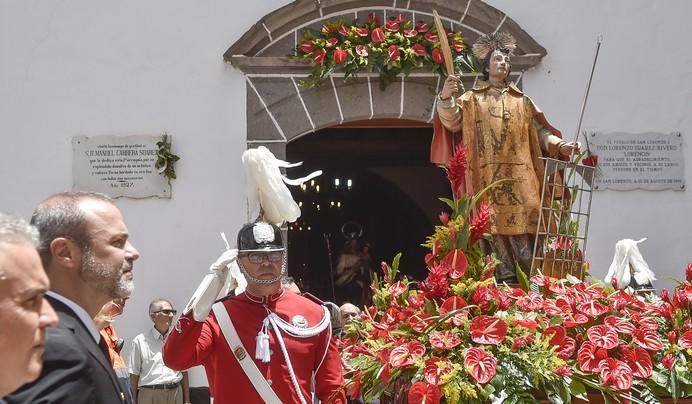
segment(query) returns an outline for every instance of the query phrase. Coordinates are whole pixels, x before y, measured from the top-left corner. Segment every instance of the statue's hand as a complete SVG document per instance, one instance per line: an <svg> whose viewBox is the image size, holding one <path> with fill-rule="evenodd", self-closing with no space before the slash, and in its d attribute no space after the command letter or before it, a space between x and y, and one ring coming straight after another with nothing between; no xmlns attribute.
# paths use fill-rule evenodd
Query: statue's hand
<svg viewBox="0 0 692 404"><path fill-rule="evenodd" d="M580 143L578 142L563 142L559 147L559 152L562 156L569 157L580 153Z"/></svg>
<svg viewBox="0 0 692 404"><path fill-rule="evenodd" d="M450 74L445 81L441 92L440 93L440 99L446 100L452 97L458 93L461 83L460 79L456 76Z"/></svg>

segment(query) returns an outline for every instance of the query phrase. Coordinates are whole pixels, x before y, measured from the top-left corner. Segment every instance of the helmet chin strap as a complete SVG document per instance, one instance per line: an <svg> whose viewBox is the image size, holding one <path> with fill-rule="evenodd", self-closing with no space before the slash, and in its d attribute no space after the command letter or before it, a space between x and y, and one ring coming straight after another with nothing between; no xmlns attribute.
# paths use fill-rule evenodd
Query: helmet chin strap
<svg viewBox="0 0 692 404"><path fill-rule="evenodd" d="M240 269L243 274L247 280L253 283L263 285L267 285L275 283L280 281L286 272L286 257L285 253L282 262L282 268L280 273L277 277L269 279L262 279L256 278L249 274L249 273L245 268L243 264L238 260L237 262Z"/></svg>

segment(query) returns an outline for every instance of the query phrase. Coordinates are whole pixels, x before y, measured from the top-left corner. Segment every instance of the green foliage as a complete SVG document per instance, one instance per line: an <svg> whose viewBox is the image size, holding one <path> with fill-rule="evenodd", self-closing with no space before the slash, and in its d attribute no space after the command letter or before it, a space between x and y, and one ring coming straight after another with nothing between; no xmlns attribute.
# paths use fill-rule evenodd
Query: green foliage
<svg viewBox="0 0 692 404"><path fill-rule="evenodd" d="M159 173L170 179L176 179L176 175L174 165L181 158L171 152L171 142L169 136L164 133L161 140L156 143L157 148L156 153L156 161L155 166L159 171Z"/></svg>

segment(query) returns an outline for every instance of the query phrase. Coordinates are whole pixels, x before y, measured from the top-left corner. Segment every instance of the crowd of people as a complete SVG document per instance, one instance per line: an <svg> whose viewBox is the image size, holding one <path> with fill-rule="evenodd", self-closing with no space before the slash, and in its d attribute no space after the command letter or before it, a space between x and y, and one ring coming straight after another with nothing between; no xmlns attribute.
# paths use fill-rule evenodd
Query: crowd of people
<svg viewBox="0 0 692 404"><path fill-rule="evenodd" d="M0 328L0 354L5 360L0 376L0 403L112 403L143 404L192 403L186 369L203 364L215 403L248 402L345 402L341 361L332 334L334 313L312 296L305 297L286 273L285 252L280 230L274 225L261 221L245 225L239 232L237 253L223 255L213 268L223 272L231 262L237 262L247 282L245 291L236 289L200 317L190 304L173 325L177 311L169 300L160 298L152 300L147 310L153 327L134 337L126 354L123 350L124 340L118 337L113 322L122 312L134 287L133 270L140 253L129 241L129 234L123 216L109 196L89 192L66 192L50 196L35 209L30 222L0 212L0 318L14 326ZM245 350L255 345L258 329L263 333L262 358ZM268 400L257 386L257 373L273 396ZM258 372L254 375L245 370L248 359ZM346 305L344 314L348 319L357 308Z"/></svg>
<svg viewBox="0 0 692 404"><path fill-rule="evenodd" d="M140 253L131 243L123 215L110 197L94 192L67 192L50 195L36 207L29 222L0 212L0 320L11 327L0 327L0 404L30 403L143 404L192 403L193 397L187 370L203 365L215 403L346 403L344 367L334 340L341 326L360 315L360 308L346 302L339 308L300 291L287 275L285 243L275 220L265 220L262 213L238 232L236 249L228 248L210 267L199 288L174 322L177 311L168 299L154 298L147 309L153 326L135 337L126 353L113 325L113 318L121 314L134 287L133 270ZM431 152L432 161L445 164L458 144L466 144L469 155L469 176L452 191L476 191L501 178L511 179L489 193L493 242L485 245L487 253L495 253L503 262L495 272L499 281L514 281L514 265L527 266L540 202L541 155L564 157L578 152L578 146L564 142L532 101L507 79L511 69L510 54L514 46L513 38L494 34L480 39L473 49L483 62L483 77L472 90L459 95L460 79L452 75L446 79L437 104L438 122Z"/></svg>

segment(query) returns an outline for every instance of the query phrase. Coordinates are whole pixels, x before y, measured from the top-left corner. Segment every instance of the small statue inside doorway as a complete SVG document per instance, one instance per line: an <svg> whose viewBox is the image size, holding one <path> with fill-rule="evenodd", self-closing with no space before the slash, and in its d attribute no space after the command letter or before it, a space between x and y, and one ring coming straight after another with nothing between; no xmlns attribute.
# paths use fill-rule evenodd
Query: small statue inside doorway
<svg viewBox="0 0 692 404"><path fill-rule="evenodd" d="M336 267L335 282L337 297L338 301L352 303L359 307L370 301L371 266L370 245L363 238L363 231L362 227L358 222L350 221L343 224L341 228L341 232L345 241L343 250L338 259Z"/></svg>

